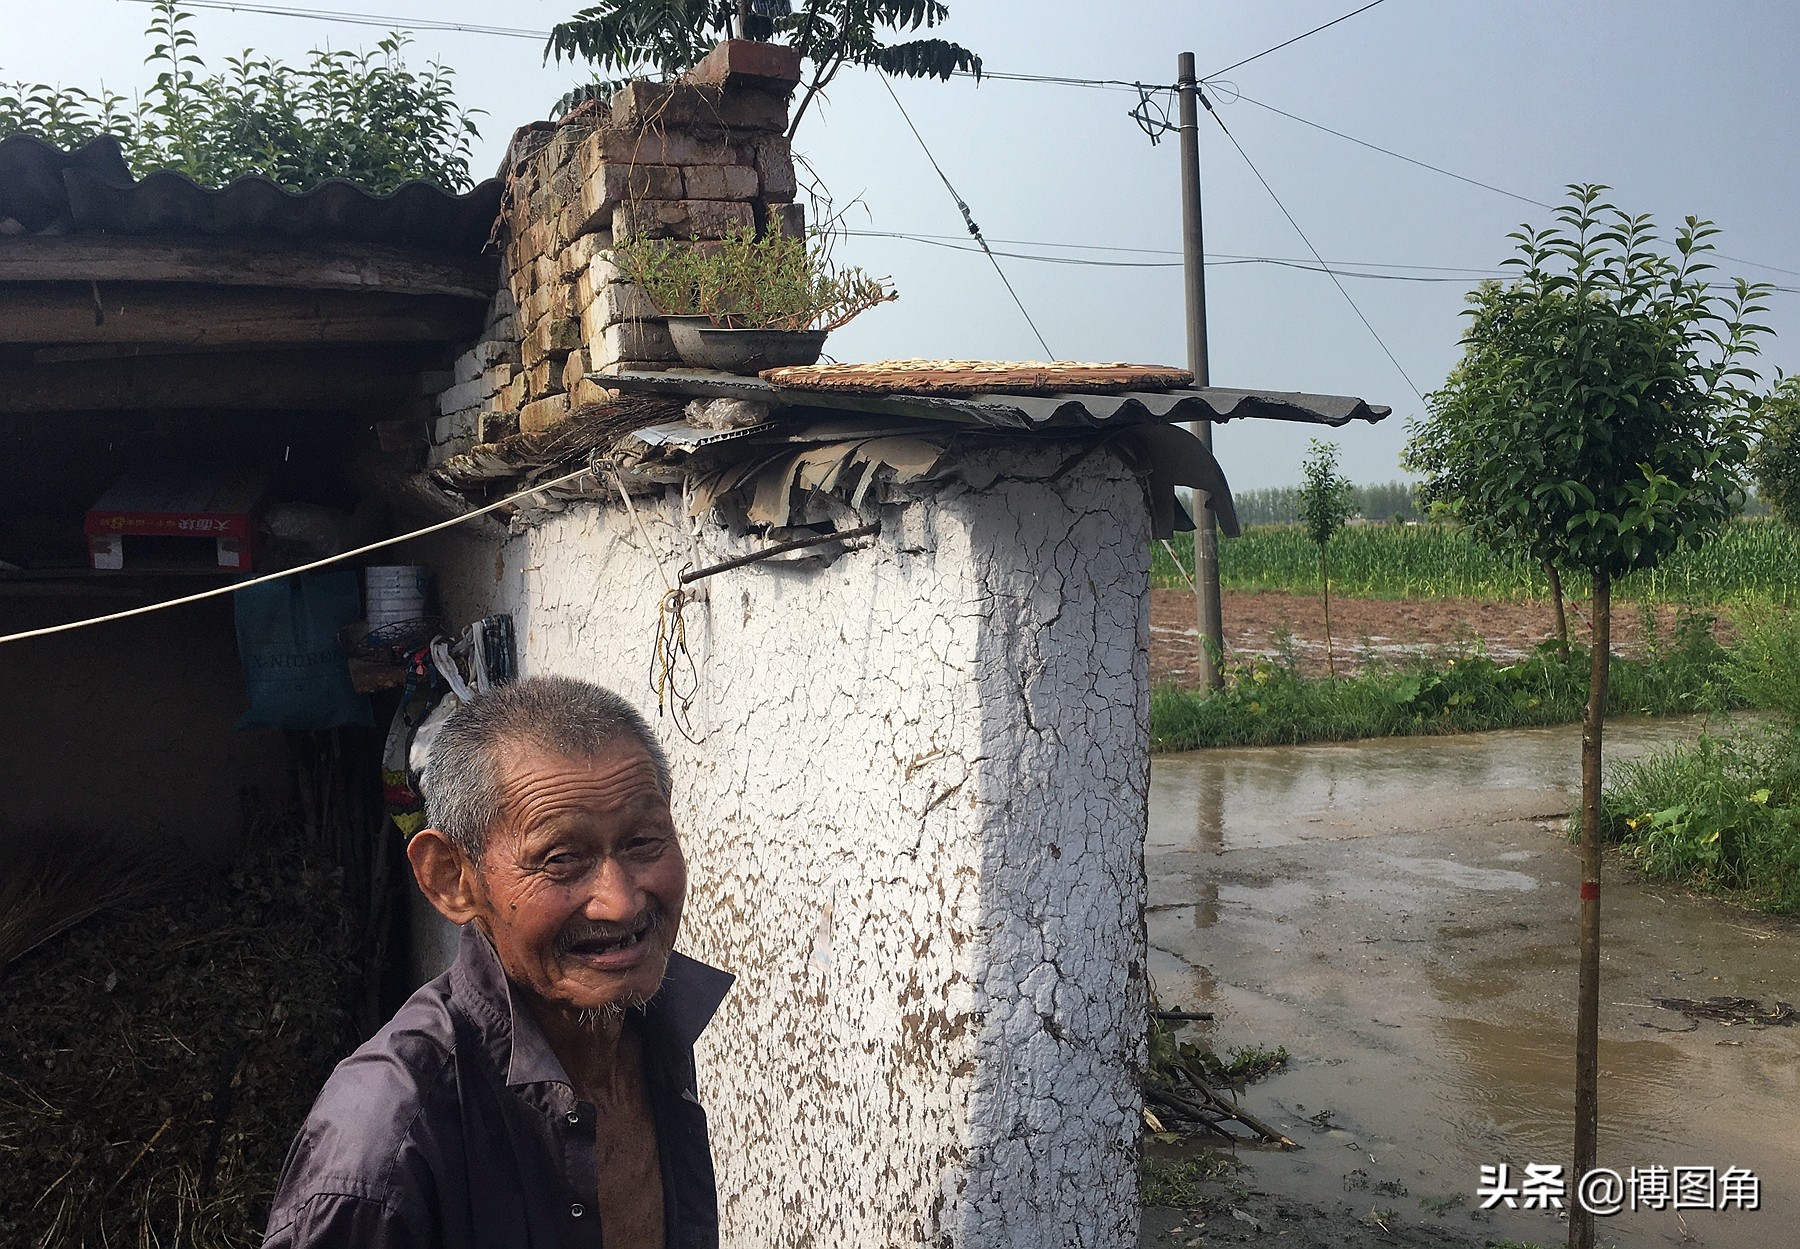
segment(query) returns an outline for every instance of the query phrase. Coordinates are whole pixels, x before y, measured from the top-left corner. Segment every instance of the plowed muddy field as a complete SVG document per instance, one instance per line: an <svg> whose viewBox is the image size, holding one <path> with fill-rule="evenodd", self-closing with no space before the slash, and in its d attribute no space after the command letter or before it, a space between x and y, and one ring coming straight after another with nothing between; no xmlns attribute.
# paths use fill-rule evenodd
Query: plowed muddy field
<svg viewBox="0 0 1800 1249"><path fill-rule="evenodd" d="M1547 602L1496 603L1477 600L1410 601L1332 597L1332 631L1340 676L1374 659L1398 660L1415 651L1467 652L1479 647L1496 660L1518 657L1554 635L1553 607ZM1323 676L1327 669L1323 608L1318 595L1226 591L1222 606L1228 661L1291 654L1303 673ZM1152 681L1197 686L1194 596L1186 588L1152 590L1150 656ZM1640 653L1646 641L1644 614L1635 603L1620 603L1613 610L1614 653ZM1655 633L1666 643L1673 635L1678 610L1663 604L1655 612ZM1583 603L1569 605L1571 636L1583 636L1589 626Z"/></svg>

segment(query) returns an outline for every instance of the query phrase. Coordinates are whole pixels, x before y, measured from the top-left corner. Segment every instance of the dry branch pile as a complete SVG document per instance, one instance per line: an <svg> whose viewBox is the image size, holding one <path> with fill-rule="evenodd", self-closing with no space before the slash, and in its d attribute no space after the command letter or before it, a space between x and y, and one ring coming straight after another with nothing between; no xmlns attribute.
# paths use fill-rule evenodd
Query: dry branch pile
<svg viewBox="0 0 1800 1249"><path fill-rule="evenodd" d="M1237 1101L1236 1088L1243 1082L1258 1078L1286 1062L1286 1051L1264 1052L1235 1076L1211 1049L1175 1039L1170 1020L1211 1019L1210 1013L1152 1010L1149 1029L1148 1062L1143 1081L1144 1117L1148 1128L1167 1144L1189 1135L1207 1136L1235 1143L1254 1142L1290 1150L1300 1146L1250 1112Z"/></svg>
<svg viewBox="0 0 1800 1249"><path fill-rule="evenodd" d="M306 867L293 852L262 851L244 856L226 872L195 872L166 887L157 898L102 911L0 968L0 1244L11 1246L247 1246L259 1244L268 1202L287 1147L331 1066L348 1050L349 928L335 875Z"/></svg>

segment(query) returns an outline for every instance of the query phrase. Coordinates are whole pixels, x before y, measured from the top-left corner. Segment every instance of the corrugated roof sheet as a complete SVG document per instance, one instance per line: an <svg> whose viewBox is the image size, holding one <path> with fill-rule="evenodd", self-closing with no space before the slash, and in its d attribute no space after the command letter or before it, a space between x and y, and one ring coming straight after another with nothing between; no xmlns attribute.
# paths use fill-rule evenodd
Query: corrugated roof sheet
<svg viewBox="0 0 1800 1249"><path fill-rule="evenodd" d="M459 196L429 182L413 181L381 196L342 180L328 181L304 193L290 192L262 175L244 176L217 190L203 187L184 175L166 169L134 181L115 138L101 135L75 151L65 151L32 135L16 134L0 139L0 226L15 232L104 232L129 235L255 236L266 239L330 239L436 252L473 254L485 247L498 212L503 183L493 178Z"/></svg>
<svg viewBox="0 0 1800 1249"><path fill-rule="evenodd" d="M759 378L698 371L638 372L592 378L602 385L638 393L668 396L735 398L768 404L776 408L814 408L920 418L981 427L1022 430L1093 427L1152 423L1165 424L1257 418L1340 426L1359 419L1373 423L1390 415L1391 409L1353 397L1206 387L1165 391L1037 396L999 394L947 397L906 394L868 395L778 387Z"/></svg>
<svg viewBox="0 0 1800 1249"><path fill-rule="evenodd" d="M679 418L684 410L680 398L635 396L584 408L546 434L518 434L456 454L432 471L434 481L450 491L480 499L565 473L583 462L606 464L591 477L553 488L520 507L520 515L541 516L584 498L609 497L618 487L610 474L622 472L624 480L682 484L691 515L699 515L728 498L749 522L781 530L812 509L820 492L858 508L876 480L899 482L956 477L978 491L993 484L997 469L974 453L1017 441L1009 432L919 417L880 419L825 409L791 409L762 424L727 430L701 429ZM1238 524L1228 485L1210 449L1181 426L1144 421L1135 425L1062 431L1064 439L1086 445L1065 459L1058 476L1101 446L1110 444L1143 472L1158 536L1193 527L1174 492L1178 485L1206 490L1223 534L1236 536Z"/></svg>

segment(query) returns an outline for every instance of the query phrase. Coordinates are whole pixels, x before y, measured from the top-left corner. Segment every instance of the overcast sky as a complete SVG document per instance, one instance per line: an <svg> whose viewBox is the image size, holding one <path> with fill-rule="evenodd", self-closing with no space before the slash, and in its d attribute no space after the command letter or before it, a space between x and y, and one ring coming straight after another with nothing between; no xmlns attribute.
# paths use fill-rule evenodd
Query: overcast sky
<svg viewBox="0 0 1800 1249"><path fill-rule="evenodd" d="M1731 3L1385 0L1373 9L1232 71L1210 88L1222 120L1324 258L1384 275L1340 280L1400 364L1398 369L1326 275L1242 257L1312 262L1307 247L1217 124L1202 118L1202 151L1214 384L1351 394L1394 407L1387 423L1338 432L1348 474L1365 483L1395 478L1405 421L1456 360L1463 292L1507 254L1506 232L1547 210L1403 162L1272 112L1251 100L1530 200L1555 202L1569 181L1608 182L1619 204L1671 228L1687 213L1717 221L1723 272L1800 287L1795 89L1800 7L1777 0ZM1184 364L1178 145L1172 133L1155 147L1129 116L1136 92L995 80L896 83L907 112L995 249L1139 267L1000 261L1055 357ZM797 144L857 230L948 236L939 243L853 236L840 257L895 280L902 297L834 335L830 350L839 359L910 357L1042 358L1039 343L985 258L948 249L969 242L956 206L877 78L848 72L802 126ZM1357 0L1115 0L953 1L947 35L978 51L991 71L1172 84L1179 50L1194 50L1203 77L1358 7ZM148 7L133 0L0 0L0 78L135 91L145 86ZM541 116L578 74L542 63L540 39L421 29L408 56L453 66L463 102L484 112L476 172L492 173L513 127ZM247 48L296 62L313 46L371 47L385 27L198 9L192 22L210 64ZM287 0L286 7L543 30L578 7L570 0ZM1246 421L1219 430L1218 454L1235 488L1294 484L1311 430ZM1765 369L1800 367L1800 293L1772 295Z"/></svg>

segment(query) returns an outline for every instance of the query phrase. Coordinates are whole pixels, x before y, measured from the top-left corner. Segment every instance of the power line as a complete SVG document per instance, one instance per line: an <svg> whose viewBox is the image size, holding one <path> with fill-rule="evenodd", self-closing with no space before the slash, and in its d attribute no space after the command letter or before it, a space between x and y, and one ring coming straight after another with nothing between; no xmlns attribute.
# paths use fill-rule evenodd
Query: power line
<svg viewBox="0 0 1800 1249"><path fill-rule="evenodd" d="M1403 154L1312 121L1250 97L1239 92L1237 98L1245 102L1287 118L1296 122L1401 161L1485 190L1552 211L1555 205L1478 180Z"/></svg>
<svg viewBox="0 0 1800 1249"><path fill-rule="evenodd" d="M314 20L391 29L450 32L547 41L551 31L475 24L437 19L245 2L241 0L183 0L184 7ZM981 80L990 79L1034 84L1123 91L1152 90L1173 90L1174 86L1145 84L1121 79L1103 79L1074 76L990 71L984 69L980 74L963 70L953 71L953 76ZM152 5L161 0L128 0L133 3Z"/></svg>
<svg viewBox="0 0 1800 1249"><path fill-rule="evenodd" d="M1173 249L1129 247L1083 243L1067 243L1042 240L1028 240L993 238L989 242L1006 245L1049 248L1063 250L1076 250L1179 257L1182 253ZM845 234L872 237L890 237L914 240L946 240L959 241L965 236L959 235L935 234L912 231L889 231L846 229Z"/></svg>
<svg viewBox="0 0 1800 1249"><path fill-rule="evenodd" d="M1502 279L1509 276L1508 270L1453 266L1413 265L1395 262L1326 261L1323 268L1315 261L1302 258L1208 252L1204 261L1211 267L1263 264L1337 276L1375 280L1467 285L1472 279ZM1106 268L1180 268L1182 261L1133 262L1046 255L1040 253L994 250L994 256L1036 262ZM909 241L975 255L988 254L961 241L964 236L846 228L841 232L846 236ZM991 239L990 243L1063 249L1107 251L1173 256L1181 253L1166 249L1124 248L1087 244ZM1766 289L1775 293L1800 294L1800 286L1766 285ZM1714 289L1734 290L1731 283L1714 282L1705 284ZM1391 273L1370 271L1381 269L1420 270L1424 273Z"/></svg>
<svg viewBox="0 0 1800 1249"><path fill-rule="evenodd" d="M337 22L342 24L410 30L442 31L547 41L550 32L528 29L453 22L436 19L388 16L351 11L326 10L225 0L182 0L182 8L207 9ZM156 4L159 0L129 0L141 4Z"/></svg>
<svg viewBox="0 0 1800 1249"><path fill-rule="evenodd" d="M1423 395L1373 325L1363 313L1337 276L1325 263L1321 255L1276 193L1209 103L1207 109L1248 166L1294 229L1320 266L1327 274L1415 395L1423 402ZM1200 98L1205 102L1203 93Z"/></svg>
<svg viewBox="0 0 1800 1249"><path fill-rule="evenodd" d="M894 102L901 115L959 209L970 233L987 255L996 272L1038 340L1048 360L1056 358L1023 304L980 231L967 204L957 192L946 176L907 113L885 74L878 72L878 77Z"/></svg>
<svg viewBox="0 0 1800 1249"><path fill-rule="evenodd" d="M983 80L990 79L1038 84L1127 91L1171 91L1175 89L1173 85L1152 84L1116 79L1095 79L1067 76L1001 72L984 70L978 75L970 71L954 71L954 76Z"/></svg>
<svg viewBox="0 0 1800 1249"><path fill-rule="evenodd" d="M1225 67L1206 76L1202 81L1210 80L1289 46L1369 10L1384 2L1384 0L1369 0L1371 1L1354 10L1274 46Z"/></svg>
<svg viewBox="0 0 1800 1249"><path fill-rule="evenodd" d="M1183 253L1177 249L1129 247L1083 243L997 238L990 238L991 243L1014 246L1180 257ZM1345 267L1413 270L1482 275L1499 275L1498 269L1463 266L1424 265L1399 262L1369 262L1342 260L1331 260L1328 264ZM924 233L913 231L886 231L847 229L845 234L874 237L893 237L914 240L960 240L963 236ZM1293 259L1249 254L1210 252L1206 254L1209 261L1260 261Z"/></svg>
<svg viewBox="0 0 1800 1249"><path fill-rule="evenodd" d="M306 19L391 29L450 32L536 40L549 40L551 31L456 22L436 19L245 2L241 0L183 0L184 7ZM1174 90L1173 86L1143 84L1120 79L1099 79L1074 76L989 71L984 69L980 74L964 70L953 71L953 76L984 80L988 79L1036 84L1125 91L1147 90ZM128 0L133 3L152 5L161 0Z"/></svg>
<svg viewBox="0 0 1800 1249"><path fill-rule="evenodd" d="M437 19L246 2L242 0L183 0L184 7L306 19L391 29L439 31L547 41L550 31L446 21ZM954 76L1095 89L1133 91L1142 86L1152 90L1173 90L1173 86L1151 86L1121 79L1099 79L1074 76L984 71L953 71ZM132 3L151 5L161 0L128 0Z"/></svg>
<svg viewBox="0 0 1800 1249"><path fill-rule="evenodd" d="M437 19L377 15L358 11L327 10L229 0L184 0L186 7L326 21L389 29L450 32L547 41L549 31L445 21ZM1550 211L1555 205L1439 167L1323 125L1238 93L1238 98L1311 128L1438 174ZM1140 94L1173 91L1176 86L1133 81L983 70L980 78L1069 87L1131 91ZM1373 0L1366 5L1206 76L1201 82L1212 82L1224 74L1342 22L1384 2ZM1715 258L1800 278L1800 271L1713 251ZM956 76L975 78L972 72L956 71ZM139 4L154 4L159 0L129 0Z"/></svg>
<svg viewBox="0 0 1800 1249"><path fill-rule="evenodd" d="M1378 266L1356 262L1329 262L1328 268L1321 268L1314 262L1299 258L1209 253L1205 262L1216 267L1250 264L1264 264L1289 267L1316 272L1333 272L1343 276L1383 280L1467 284L1472 277L1505 277L1501 270L1463 269L1445 270L1458 276L1434 276L1369 272L1372 267L1409 268L1445 268L1433 266ZM1129 269L1182 267L1183 261L1127 261L1051 255L1028 252L992 250L994 256L1046 263L1091 267ZM920 243L973 254L983 254L982 249L964 244L959 236L922 234L909 232L847 229L842 232L847 236L893 239ZM1068 248L1082 248L1080 244L1039 243L1023 245ZM1148 252L1152 254L1175 255L1179 253L1146 249L1108 249ZM1006 244L1008 240L994 239L993 243Z"/></svg>
<svg viewBox="0 0 1800 1249"><path fill-rule="evenodd" d="M1318 123L1245 95L1241 91L1236 94L1238 99L1303 125L1434 173L1537 207L1553 211L1556 205L1457 173ZM1718 259L1751 266L1790 276L1800 277L1800 270L1786 268L1714 251L1710 254ZM1790 288L1776 287L1775 289L1791 293Z"/></svg>

